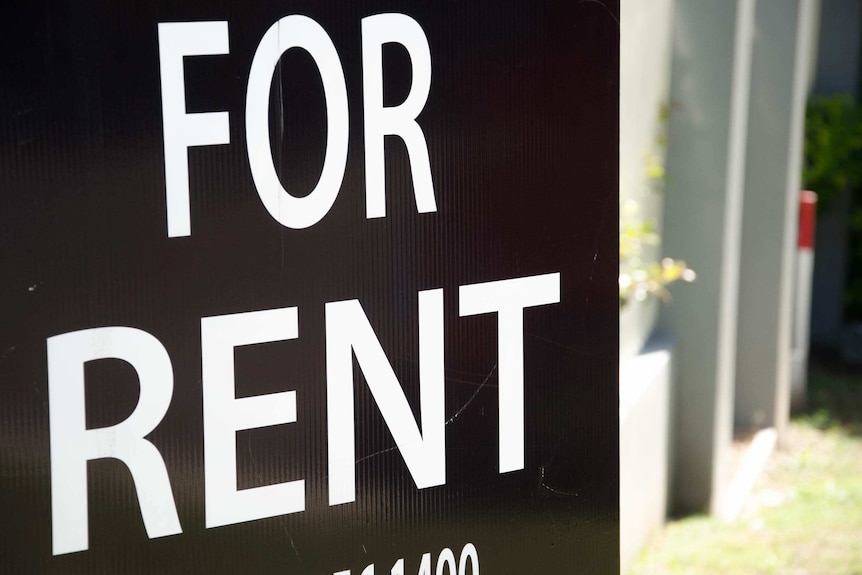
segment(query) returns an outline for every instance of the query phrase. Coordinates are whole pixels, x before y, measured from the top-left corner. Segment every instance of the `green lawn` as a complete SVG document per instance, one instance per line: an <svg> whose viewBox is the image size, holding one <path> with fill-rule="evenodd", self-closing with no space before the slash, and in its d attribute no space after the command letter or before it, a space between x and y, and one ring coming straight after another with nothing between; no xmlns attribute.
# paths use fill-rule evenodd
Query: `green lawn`
<svg viewBox="0 0 862 575"><path fill-rule="evenodd" d="M762 574L800 575L862 575L862 374L834 366L813 368L809 382L809 412L793 420L787 435L786 449L775 454L754 490L741 519L731 525L706 517L695 517L671 522L663 532L655 537L629 574L757 575Z"/></svg>

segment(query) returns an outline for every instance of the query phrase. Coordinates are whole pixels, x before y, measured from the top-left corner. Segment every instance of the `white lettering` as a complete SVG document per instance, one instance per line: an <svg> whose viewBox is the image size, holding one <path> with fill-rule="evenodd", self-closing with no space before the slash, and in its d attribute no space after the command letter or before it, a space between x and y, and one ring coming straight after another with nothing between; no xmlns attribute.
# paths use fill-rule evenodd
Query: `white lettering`
<svg viewBox="0 0 862 575"><path fill-rule="evenodd" d="M328 213L340 190L347 159L349 128L347 94L342 66L335 47L324 29L315 21L305 16L291 15L281 19L268 29L259 44L251 66L246 96L246 128L250 167L259 197L269 214L283 226L294 229L308 228L318 222ZM327 112L327 140L322 174L315 188L306 197L296 197L288 193L281 184L272 159L269 129L269 97L274 69L283 53L293 47L300 47L307 51L314 60L321 75Z"/></svg>
<svg viewBox="0 0 862 575"><path fill-rule="evenodd" d="M386 216L385 193L385 165L384 136L397 135L404 141L409 156L418 213L437 212L428 151L424 134L416 119L423 109L430 93L431 79L431 55L427 37L419 24L413 19L403 14L390 13L367 17L362 20L362 44L366 187L366 218L378 218ZM399 43L405 47L411 59L413 76L411 89L403 103L397 106L383 107L383 72L382 49L384 43Z"/></svg>
<svg viewBox="0 0 862 575"><path fill-rule="evenodd" d="M436 575L443 575L445 569L448 567L448 571L449 575L457 575L455 558L453 552L448 548L444 548L438 557L436 567Z"/></svg>
<svg viewBox="0 0 862 575"><path fill-rule="evenodd" d="M438 289L419 292L419 346L421 434L417 426L403 391L358 300L327 303L325 307L326 335L329 472L329 504L333 505L355 501L355 468L353 362L354 353L367 381L369 388L418 488L445 484L444 358L443 353L443 291Z"/></svg>
<svg viewBox="0 0 862 575"><path fill-rule="evenodd" d="M296 391L289 391L236 399L234 373L234 349L239 346L294 339L298 336L297 308L284 308L201 318L203 407L204 417L204 458L206 517L206 527L210 528L285 514L305 511L304 480L299 480L237 491L236 450L236 431L296 422Z"/></svg>
<svg viewBox="0 0 862 575"><path fill-rule="evenodd" d="M459 315L464 316L498 312L499 434L499 472L502 473L524 469L524 361L523 338L523 311L527 307L556 303L560 302L560 273L542 275L459 286Z"/></svg>
<svg viewBox="0 0 862 575"><path fill-rule="evenodd" d="M228 25L226 21L211 22L193 22L159 23L158 28L165 163L167 218L168 237L191 236L189 194L188 148L194 146L229 144L230 140L228 112L186 114L184 63L184 56L220 55L229 53Z"/></svg>
<svg viewBox="0 0 862 575"><path fill-rule="evenodd" d="M479 570L479 566L478 553L475 546L469 542L463 546L459 559L459 564L458 571L459 575L467 575L466 565L468 560L470 561L472 567L471 571L472 575L480 575Z"/></svg>
<svg viewBox="0 0 862 575"><path fill-rule="evenodd" d="M88 549L88 516L87 461L104 458L114 458L123 462L130 471L136 490L143 520L148 536L153 538L182 533L164 460L154 445L144 438L159 424L169 407L173 391L173 372L169 356L160 342L149 333L129 327L102 327L67 333L47 339L53 550L54 556ZM114 358L128 362L138 374L140 391L137 405L128 419L109 427L86 430L84 365L87 361Z"/></svg>

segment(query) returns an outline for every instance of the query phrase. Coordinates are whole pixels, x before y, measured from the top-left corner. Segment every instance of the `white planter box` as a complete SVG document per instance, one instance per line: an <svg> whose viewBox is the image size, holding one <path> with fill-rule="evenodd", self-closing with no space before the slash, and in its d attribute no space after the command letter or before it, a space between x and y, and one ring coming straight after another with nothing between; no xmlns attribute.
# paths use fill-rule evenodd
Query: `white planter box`
<svg viewBox="0 0 862 575"><path fill-rule="evenodd" d="M672 429L673 347L669 341L650 341L640 354L622 360L620 367L620 484L621 564L624 570L637 555L653 531L663 525L667 515L671 460L670 439Z"/></svg>

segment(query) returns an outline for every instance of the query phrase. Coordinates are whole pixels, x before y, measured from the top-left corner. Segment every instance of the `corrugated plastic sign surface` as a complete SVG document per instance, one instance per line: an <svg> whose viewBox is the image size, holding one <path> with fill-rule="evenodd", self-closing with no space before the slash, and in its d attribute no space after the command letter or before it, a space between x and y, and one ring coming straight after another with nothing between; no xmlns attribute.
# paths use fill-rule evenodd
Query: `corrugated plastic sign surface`
<svg viewBox="0 0 862 575"><path fill-rule="evenodd" d="M618 3L613 1L529 2L88 2L17 2L3 10L0 98L0 571L7 573L223 573L449 575L618 572L617 317Z"/></svg>

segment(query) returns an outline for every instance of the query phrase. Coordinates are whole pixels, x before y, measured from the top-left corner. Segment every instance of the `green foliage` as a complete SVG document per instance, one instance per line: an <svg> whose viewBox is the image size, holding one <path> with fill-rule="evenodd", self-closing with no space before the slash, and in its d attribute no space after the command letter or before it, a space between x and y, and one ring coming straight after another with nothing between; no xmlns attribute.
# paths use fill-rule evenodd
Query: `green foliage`
<svg viewBox="0 0 862 575"><path fill-rule="evenodd" d="M641 301L654 294L667 301L671 298L666 285L679 280L691 282L697 276L683 261L667 258L657 261L651 256L649 248L660 246L661 238L653 222L642 220L640 205L636 200L621 200L620 211L620 272L619 276L620 306L624 306L629 300ZM659 111L659 130L654 148L645 157L645 174L646 187L653 193L661 193L664 189L666 174L664 166L664 154L667 144L667 123L671 108L663 104Z"/></svg>
<svg viewBox="0 0 862 575"><path fill-rule="evenodd" d="M846 320L862 320L862 107L849 95L830 96L815 96L810 99L807 107L805 133L805 151L803 177L805 187L818 193L820 210L828 210L838 196L845 193L852 194L849 218L850 236L848 259L848 273L844 295L844 314Z"/></svg>
<svg viewBox="0 0 862 575"><path fill-rule="evenodd" d="M630 200L621 204L620 219L620 266L619 285L621 306L631 299L642 301L650 295L656 295L668 301L670 295L665 286L677 280L691 281L695 280L695 272L687 267L684 261L664 258L660 263L645 255L645 249L650 246L657 246L660 242L660 238L652 223L643 221L640 217L640 207L637 202Z"/></svg>
<svg viewBox="0 0 862 575"><path fill-rule="evenodd" d="M857 103L848 95L815 96L810 99L807 108L805 130L805 148L803 180L807 188L817 192L822 207L828 208L837 196L849 190L858 189L862 183L862 114Z"/></svg>

